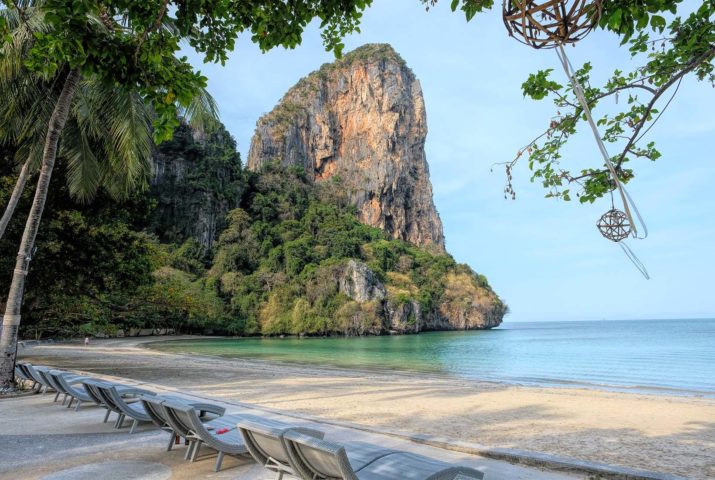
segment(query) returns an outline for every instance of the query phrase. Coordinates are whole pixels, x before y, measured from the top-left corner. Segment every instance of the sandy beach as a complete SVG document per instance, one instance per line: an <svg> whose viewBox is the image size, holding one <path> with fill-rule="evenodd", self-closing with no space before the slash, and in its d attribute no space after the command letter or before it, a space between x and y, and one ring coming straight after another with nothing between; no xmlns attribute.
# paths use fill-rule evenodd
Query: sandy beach
<svg viewBox="0 0 715 480"><path fill-rule="evenodd" d="M98 341L87 347L77 344L46 344L27 346L19 350L20 357L36 363L127 377L138 381L151 382L228 400L252 403L276 409L396 431L432 435L494 447L507 447L674 474L690 478L703 479L715 477L715 399L613 392L570 388L547 388L525 387L398 372L372 372L278 364L202 356L175 355L152 350L143 344L157 338Z"/></svg>

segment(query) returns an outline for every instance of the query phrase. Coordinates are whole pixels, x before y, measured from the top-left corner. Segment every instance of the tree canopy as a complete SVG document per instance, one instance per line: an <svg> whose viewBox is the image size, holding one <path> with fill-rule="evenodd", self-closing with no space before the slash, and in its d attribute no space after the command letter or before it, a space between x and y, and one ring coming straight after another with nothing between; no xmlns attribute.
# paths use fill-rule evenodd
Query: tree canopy
<svg viewBox="0 0 715 480"><path fill-rule="evenodd" d="M225 62L240 32L251 32L251 38L264 51L277 46L292 48L299 44L306 26L315 18L320 18L323 39L327 49L339 54L343 48L342 37L358 28L361 13L372 0L300 0L289 2L274 0L257 0L251 1L221 0L209 2L198 0L149 0L145 1L117 0L96 1L92 0L3 0L0 4L29 24L27 9L39 8L49 28L45 31L33 31L34 41L24 60L25 66L45 78L53 78L59 69L78 69L84 77L131 89L150 101L155 112L154 135L157 140L170 139L173 128L178 125L177 114L180 107L187 107L198 90L206 86L206 79L179 52L182 41L186 41L209 62ZM4 18L0 26L6 40L10 32Z"/></svg>

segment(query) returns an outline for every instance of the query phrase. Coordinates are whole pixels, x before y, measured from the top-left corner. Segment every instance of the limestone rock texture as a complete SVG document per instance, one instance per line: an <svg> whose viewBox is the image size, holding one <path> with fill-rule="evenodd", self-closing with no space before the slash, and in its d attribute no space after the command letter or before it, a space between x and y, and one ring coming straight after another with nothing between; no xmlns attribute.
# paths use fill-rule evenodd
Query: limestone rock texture
<svg viewBox="0 0 715 480"><path fill-rule="evenodd" d="M151 185L151 195L157 202L149 230L158 235L162 241L179 244L191 238L208 252L225 225L226 213L238 205L242 189L241 176L241 163L234 140L222 125L209 135L197 131L186 125L181 125L175 132L172 140L163 143L156 148L153 157Z"/></svg>
<svg viewBox="0 0 715 480"><path fill-rule="evenodd" d="M354 300L361 303L371 301L381 301L385 299L387 295L386 289L374 273L368 267L365 263L350 259L340 273L338 277L339 291Z"/></svg>
<svg viewBox="0 0 715 480"><path fill-rule="evenodd" d="M353 51L334 63L326 64L300 81L288 91L273 110L258 120L247 161L247 168L257 172L270 162L303 168L308 176L316 182L334 182L356 207L361 222L382 229L393 238L441 251L445 249L442 223L435 207L424 148L427 131L425 106L419 81L391 46L383 44L368 44Z"/></svg>

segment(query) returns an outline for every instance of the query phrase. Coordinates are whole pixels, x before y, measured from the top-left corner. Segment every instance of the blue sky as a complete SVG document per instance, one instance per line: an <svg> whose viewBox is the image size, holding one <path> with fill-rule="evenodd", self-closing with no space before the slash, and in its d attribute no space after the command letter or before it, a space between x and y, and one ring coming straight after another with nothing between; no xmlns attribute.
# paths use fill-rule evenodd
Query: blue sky
<svg viewBox="0 0 715 480"><path fill-rule="evenodd" d="M616 245L602 238L594 227L598 217L611 206L606 200L588 206L545 199L542 187L531 183L525 163L515 170L516 201L503 199L504 174L500 167L490 171L494 163L510 160L519 148L544 129L553 111L549 101L536 102L522 98L520 85L530 73L540 68L554 68L555 79L563 79L554 51L535 51L508 37L497 9L466 22L461 13L451 13L445 0L427 13L417 0L376 0L364 16L361 34L346 38L347 50L372 42L390 43L406 61L421 82L426 104L429 131L426 147L436 205L443 221L448 249L455 258L487 276L494 289L511 307L510 321L579 320L715 317L715 297L712 278L715 271L715 114L715 90L705 82L685 81L672 105L647 137L657 141L663 157L653 164L643 162L629 188L651 232L647 240L629 242L652 275L648 282L636 271ZM241 39L226 65L203 65L197 56L194 62L209 79L209 89L219 103L223 122L236 139L244 159L259 115L270 111L283 94L300 78L334 58L324 51L316 25L310 26L300 48L261 53L248 37ZM598 30L567 52L575 64L592 61L595 80L606 78L616 68L627 70L633 65L615 36ZM590 133L583 129L569 147L563 164L573 166L598 163L598 151ZM686 10L699 2L685 1Z"/></svg>

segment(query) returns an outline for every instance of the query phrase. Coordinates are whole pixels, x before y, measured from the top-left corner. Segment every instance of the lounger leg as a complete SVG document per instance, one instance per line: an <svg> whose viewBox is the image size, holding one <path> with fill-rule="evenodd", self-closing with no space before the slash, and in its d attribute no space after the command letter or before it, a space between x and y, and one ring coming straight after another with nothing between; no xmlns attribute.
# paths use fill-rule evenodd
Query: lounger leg
<svg viewBox="0 0 715 480"><path fill-rule="evenodd" d="M108 408L104 418L103 423L107 423L109 416L111 412Z"/></svg>
<svg viewBox="0 0 715 480"><path fill-rule="evenodd" d="M202 442L200 440L195 442L194 450L193 450L191 458L191 462L193 462L197 459L200 449L201 444Z"/></svg>
<svg viewBox="0 0 715 480"><path fill-rule="evenodd" d="M73 398L75 397L70 397L70 400L67 406L67 408L71 408L72 405L75 399Z"/></svg>
<svg viewBox="0 0 715 480"><path fill-rule="evenodd" d="M185 453L184 460L188 460L190 457L193 450L194 444L193 440L192 442L190 442Z"/></svg>
<svg viewBox="0 0 715 480"><path fill-rule="evenodd" d="M64 394L62 402L63 407L64 406L66 402L68 395L66 394Z"/></svg>
<svg viewBox="0 0 715 480"><path fill-rule="evenodd" d="M217 472L221 471L220 470L224 455L224 452L220 451L219 450L215 466L215 471Z"/></svg>
<svg viewBox="0 0 715 480"><path fill-rule="evenodd" d="M119 429L122 428L123 424L124 416L123 414L118 414L118 416L115 422L114 427L115 429Z"/></svg>
<svg viewBox="0 0 715 480"><path fill-rule="evenodd" d="M80 406L82 402L82 401L83 400L79 399L77 400L77 404L75 408L75 411L78 411Z"/></svg>
<svg viewBox="0 0 715 480"><path fill-rule="evenodd" d="M60 393L59 390L55 396L53 401L56 402L57 402L58 399L61 393L61 392Z"/></svg>
<svg viewBox="0 0 715 480"><path fill-rule="evenodd" d="M167 447L167 451L171 451L174 444L176 435L175 434L172 430L170 433L170 435L169 442Z"/></svg>
<svg viewBox="0 0 715 480"><path fill-rule="evenodd" d="M129 433L132 434L133 434L135 430L139 423L139 421L135 419L134 420L130 429Z"/></svg>
<svg viewBox="0 0 715 480"><path fill-rule="evenodd" d="M282 471L278 471L277 474L276 480L282 480L284 475L284 472Z"/></svg>

